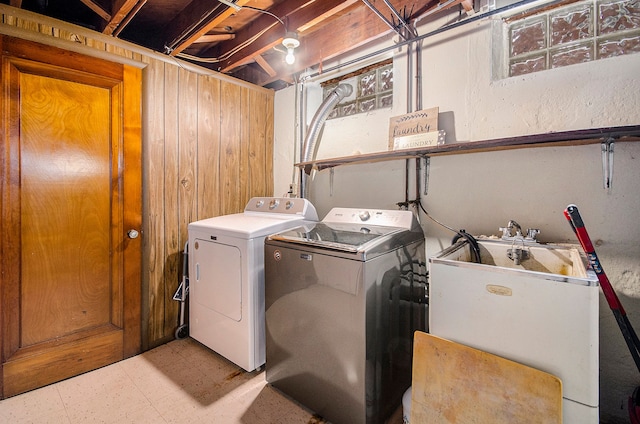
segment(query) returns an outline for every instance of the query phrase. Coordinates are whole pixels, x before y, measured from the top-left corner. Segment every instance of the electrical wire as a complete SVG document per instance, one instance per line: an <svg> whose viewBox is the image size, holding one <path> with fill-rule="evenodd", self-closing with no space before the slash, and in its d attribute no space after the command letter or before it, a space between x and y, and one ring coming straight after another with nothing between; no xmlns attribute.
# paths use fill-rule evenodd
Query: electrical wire
<svg viewBox="0 0 640 424"><path fill-rule="evenodd" d="M186 59L203 63L218 63L226 60L250 45L263 35L276 24L273 23L240 44L219 57L213 57L205 58L180 52L177 56ZM287 27L283 20L276 15L266 10L265 10L250 6L241 6L240 9L247 9L268 15L276 19L279 23L283 25L286 33Z"/></svg>
<svg viewBox="0 0 640 424"><path fill-rule="evenodd" d="M256 11L273 17L285 27L285 31L287 31L287 27L283 20L274 14L266 10L261 9L250 6L242 6L241 9L248 9Z"/></svg>
<svg viewBox="0 0 640 424"><path fill-rule="evenodd" d="M419 199L412 202L417 205L418 205L424 214L430 219L434 222L443 227L455 233L456 235L452 241L453 245L458 239L463 238L469 243L474 262L477 263L481 263L479 246L476 239L472 235L468 233L464 230L456 230L444 224L437 220L428 213L423 206Z"/></svg>
<svg viewBox="0 0 640 424"><path fill-rule="evenodd" d="M218 57L211 57L205 58L192 55L185 53L180 53L175 56L185 59L206 63L216 63L224 61L228 59L243 49L247 47L254 42L271 28L274 25L270 25L242 43L230 50L226 53Z"/></svg>

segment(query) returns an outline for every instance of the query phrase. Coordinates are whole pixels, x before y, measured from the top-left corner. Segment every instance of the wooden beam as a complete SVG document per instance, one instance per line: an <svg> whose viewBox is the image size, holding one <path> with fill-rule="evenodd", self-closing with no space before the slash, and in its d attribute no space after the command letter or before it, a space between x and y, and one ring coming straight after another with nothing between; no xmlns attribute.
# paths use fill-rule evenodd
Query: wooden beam
<svg viewBox="0 0 640 424"><path fill-rule="evenodd" d="M474 11L473 6L473 0L462 0L461 3L466 12L470 12Z"/></svg>
<svg viewBox="0 0 640 424"><path fill-rule="evenodd" d="M312 32L301 39L301 46L296 49L296 61L294 65L287 65L283 63L272 64L277 73L277 77L270 77L263 74L261 79L250 80L255 84L263 86L305 69L338 57L348 52L385 37L392 37L395 33L367 7L351 8L347 13L331 21L320 30ZM400 0L393 3L398 11L405 7L409 10L414 4L414 0ZM413 14L410 20L425 13L434 2L429 2ZM454 7L453 3L449 7Z"/></svg>
<svg viewBox="0 0 640 424"><path fill-rule="evenodd" d="M365 45L386 36L390 36L395 33L365 5L353 9L326 25L321 30L312 32L301 40L301 46L296 49L296 61L294 65L278 64L274 67L279 75L288 75L337 57L344 53ZM401 0L395 8L399 9L407 5L408 10L412 5L414 0ZM263 86L273 82L276 78L266 77L260 81L252 81L258 85Z"/></svg>
<svg viewBox="0 0 640 424"><path fill-rule="evenodd" d="M169 30L166 38L169 46L172 47L171 55L174 56L186 49L198 39L215 27L219 25L232 14L237 13L233 8L224 5L216 0L194 0L175 18L168 24ZM241 7L252 0L239 0L235 3ZM212 13L216 8L220 10L220 13ZM194 23L201 23L198 25Z"/></svg>
<svg viewBox="0 0 640 424"><path fill-rule="evenodd" d="M271 65L260 55L258 55L254 57L254 58L257 64L271 77L272 77L276 76L276 72Z"/></svg>
<svg viewBox="0 0 640 424"><path fill-rule="evenodd" d="M196 43L209 43L223 41L227 40L231 40L235 38L235 34L205 34L193 42Z"/></svg>
<svg viewBox="0 0 640 424"><path fill-rule="evenodd" d="M116 38L121 32L131 21L144 5L146 4L147 0L141 0L126 17L115 30L113 34Z"/></svg>
<svg viewBox="0 0 640 424"><path fill-rule="evenodd" d="M115 30L122 24L125 19L129 14L142 0L113 0L112 14L111 18L102 32L107 35L112 35ZM84 2L85 0L81 0Z"/></svg>
<svg viewBox="0 0 640 424"><path fill-rule="evenodd" d="M100 16L103 20L108 22L111 18L111 14L104 9L101 5L96 2L92 0L79 0L88 7L94 12Z"/></svg>
<svg viewBox="0 0 640 424"><path fill-rule="evenodd" d="M426 12L420 15L423 18L432 14L446 10L452 8L460 3L465 10L465 12L469 12L473 10L473 0L450 0L448 1L441 2L426 10Z"/></svg>
<svg viewBox="0 0 640 424"><path fill-rule="evenodd" d="M257 40L227 60L220 64L221 72L227 72L239 66L253 62L253 57L261 54L279 44L285 34L284 28L278 24L274 25L273 17L266 15L258 18L250 25L237 33L236 39L232 42L222 43L215 48L219 51L226 52L247 41L261 30L271 25L270 29ZM269 11L287 22L288 30L307 31L328 17L337 13L354 4L358 0L318 0L311 2L307 0L288 0L273 7Z"/></svg>

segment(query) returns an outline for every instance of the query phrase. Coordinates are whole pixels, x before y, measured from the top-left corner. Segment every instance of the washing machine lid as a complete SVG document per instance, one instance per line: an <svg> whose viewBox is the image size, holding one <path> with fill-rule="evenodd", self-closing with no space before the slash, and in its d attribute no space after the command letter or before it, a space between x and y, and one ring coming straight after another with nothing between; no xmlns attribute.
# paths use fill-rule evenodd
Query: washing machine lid
<svg viewBox="0 0 640 424"><path fill-rule="evenodd" d="M355 259L364 260L375 256L424 239L424 233L412 212L408 211L370 210L345 208L333 208L321 222L309 224L289 229L269 236L268 240L292 243L309 247L340 252L350 255Z"/></svg>
<svg viewBox="0 0 640 424"><path fill-rule="evenodd" d="M397 227L388 227L320 222L308 224L268 236L268 239L304 245L316 248L351 253L361 256L361 258L370 257L374 254L386 252L420 239L425 238L421 234Z"/></svg>

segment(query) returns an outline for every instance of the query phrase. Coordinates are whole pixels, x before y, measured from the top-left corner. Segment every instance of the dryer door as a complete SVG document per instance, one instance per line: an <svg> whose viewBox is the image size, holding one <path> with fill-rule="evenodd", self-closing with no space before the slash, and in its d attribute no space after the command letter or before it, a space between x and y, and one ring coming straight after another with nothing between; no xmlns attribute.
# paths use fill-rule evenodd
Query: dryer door
<svg viewBox="0 0 640 424"><path fill-rule="evenodd" d="M195 282L190 289L192 300L207 308L215 311L233 320L238 321L242 320L242 304L241 300L242 290L242 281L241 252L237 246L232 246L201 239L196 239L194 246L193 258L195 265Z"/></svg>

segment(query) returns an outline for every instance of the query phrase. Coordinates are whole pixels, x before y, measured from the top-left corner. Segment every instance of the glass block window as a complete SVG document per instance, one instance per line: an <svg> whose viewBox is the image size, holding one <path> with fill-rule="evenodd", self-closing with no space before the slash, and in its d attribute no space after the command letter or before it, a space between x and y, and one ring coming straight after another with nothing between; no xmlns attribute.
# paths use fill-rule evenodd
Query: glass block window
<svg viewBox="0 0 640 424"><path fill-rule="evenodd" d="M346 83L352 85L354 91L352 95L342 100L340 104L331 112L327 119L349 116L359 113L366 113L378 109L391 108L393 99L393 65L390 59L384 62L374 65L368 67L334 80L328 81L322 84L323 90L323 98L325 98L336 88L339 83Z"/></svg>
<svg viewBox="0 0 640 424"><path fill-rule="evenodd" d="M508 76L516 76L601 59L640 52L640 0L589 0L549 10L521 20L508 23Z"/></svg>

